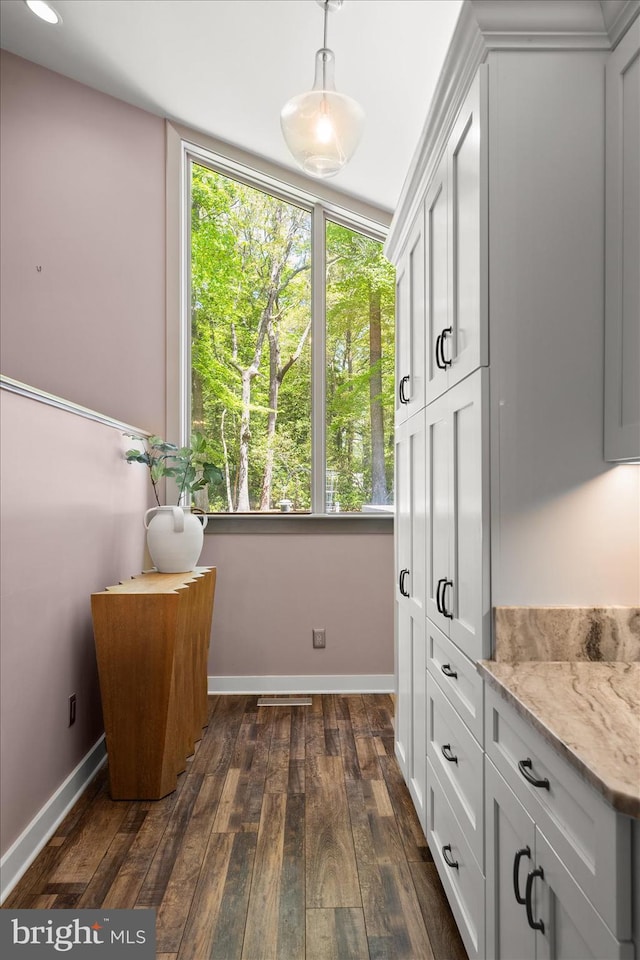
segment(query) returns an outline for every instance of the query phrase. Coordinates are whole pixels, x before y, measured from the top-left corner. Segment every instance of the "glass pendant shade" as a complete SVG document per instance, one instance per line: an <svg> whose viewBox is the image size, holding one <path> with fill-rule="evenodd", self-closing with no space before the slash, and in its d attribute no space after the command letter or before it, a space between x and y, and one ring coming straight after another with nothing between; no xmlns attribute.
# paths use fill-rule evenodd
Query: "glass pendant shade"
<svg viewBox="0 0 640 960"><path fill-rule="evenodd" d="M326 47L317 51L314 86L312 90L294 97L286 103L281 112L281 127L285 141L294 158L307 174L320 178L328 178L337 174L353 155L361 138L364 122L364 114L358 103L349 97L336 91L334 81L334 53Z"/></svg>

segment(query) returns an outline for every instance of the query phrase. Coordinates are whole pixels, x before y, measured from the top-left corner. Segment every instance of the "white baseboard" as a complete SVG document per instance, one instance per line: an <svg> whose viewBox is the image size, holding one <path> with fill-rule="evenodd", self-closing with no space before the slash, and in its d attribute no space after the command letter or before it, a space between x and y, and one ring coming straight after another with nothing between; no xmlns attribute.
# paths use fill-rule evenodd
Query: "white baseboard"
<svg viewBox="0 0 640 960"><path fill-rule="evenodd" d="M104 733L24 830L0 861L0 904L5 899L49 840L61 822L106 760L106 743Z"/></svg>
<svg viewBox="0 0 640 960"><path fill-rule="evenodd" d="M288 676L208 676L208 694L261 694L270 693L274 694L351 693L393 693L395 688L394 675L332 675Z"/></svg>

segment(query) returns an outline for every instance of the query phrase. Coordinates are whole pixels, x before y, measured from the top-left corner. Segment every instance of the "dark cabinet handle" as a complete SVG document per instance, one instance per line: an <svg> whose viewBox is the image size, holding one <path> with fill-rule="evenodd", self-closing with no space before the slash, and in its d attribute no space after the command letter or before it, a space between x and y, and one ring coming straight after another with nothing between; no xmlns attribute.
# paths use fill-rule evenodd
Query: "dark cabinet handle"
<svg viewBox="0 0 640 960"><path fill-rule="evenodd" d="M538 788L544 788L548 790L550 789L550 784L548 779L536 779L529 771L532 767L532 762L530 758L524 760L518 761L518 767L523 777L532 785Z"/></svg>
<svg viewBox="0 0 640 960"><path fill-rule="evenodd" d="M513 868L513 886L516 902L522 905L526 904L526 898L521 896L519 890L519 871L521 858L524 856L531 857L531 853L529 846L520 849L515 853Z"/></svg>
<svg viewBox="0 0 640 960"><path fill-rule="evenodd" d="M453 754L450 744L446 744L441 747L441 752L444 757L447 761L452 762L458 763L458 760L457 756Z"/></svg>
<svg viewBox="0 0 640 960"><path fill-rule="evenodd" d="M441 599L441 608L440 612L448 619L453 619L454 615L447 609L445 601L445 594L447 587L453 587L453 581L446 579L443 586L442 590Z"/></svg>
<svg viewBox="0 0 640 960"><path fill-rule="evenodd" d="M536 921L533 916L532 895L533 884L536 877L544 878L544 873L542 868L539 867L529 873L527 877L525 896L525 900L527 919L530 927L534 930L538 930L544 933L544 923L542 920Z"/></svg>
<svg viewBox="0 0 640 960"><path fill-rule="evenodd" d="M406 597L410 596L409 592L405 589L404 584L405 577L410 573L409 569L405 568L400 572L399 579L399 589L402 596Z"/></svg>
<svg viewBox="0 0 640 960"><path fill-rule="evenodd" d="M439 336L436 342L436 363L441 370L445 370L451 366L451 360L447 360L444 354L444 347L445 341L450 334L453 333L453 327L446 327Z"/></svg>
<svg viewBox="0 0 640 960"><path fill-rule="evenodd" d="M441 593L442 588L447 583L446 578L442 578L438 580L436 592L436 603L437 609L439 613L445 615L445 611L442 604Z"/></svg>
<svg viewBox="0 0 640 960"><path fill-rule="evenodd" d="M450 664L446 664L441 666L441 672L446 676L450 678L457 679L458 675L456 671L451 668Z"/></svg>
<svg viewBox="0 0 640 960"><path fill-rule="evenodd" d="M459 869L458 861L454 861L452 857L451 860L447 854L447 851L451 852L452 849L450 843L442 847L442 854L446 864L453 869Z"/></svg>
<svg viewBox="0 0 640 960"><path fill-rule="evenodd" d="M406 375L401 379L398 390L399 395L399 399L402 404L407 404L410 402L405 392L405 385L410 381L410 376Z"/></svg>

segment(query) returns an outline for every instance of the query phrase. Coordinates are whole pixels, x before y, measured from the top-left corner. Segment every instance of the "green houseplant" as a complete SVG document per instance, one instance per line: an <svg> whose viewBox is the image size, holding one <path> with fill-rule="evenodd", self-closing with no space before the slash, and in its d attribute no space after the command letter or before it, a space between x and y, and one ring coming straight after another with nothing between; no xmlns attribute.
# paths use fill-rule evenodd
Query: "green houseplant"
<svg viewBox="0 0 640 960"><path fill-rule="evenodd" d="M168 477L174 480L178 489L177 504L187 495L189 503L195 492L222 480L223 475L219 467L206 460L206 440L201 433L197 432L192 435L190 446L179 447L162 439L158 436L143 437L128 435L144 444L144 450L133 448L126 451L125 458L130 463L135 462L145 464L148 468L156 503L160 506L159 488L162 480Z"/></svg>
<svg viewBox="0 0 640 960"><path fill-rule="evenodd" d="M203 546L203 534L209 518L201 509L197 517L191 508L191 500L194 493L222 479L222 474L218 467L207 461L205 438L197 432L191 439L191 446L179 447L164 440L157 436L132 438L143 444L144 449L133 448L126 451L125 458L128 463L142 463L148 467L151 481L157 505L146 511L144 518L149 553L157 571L164 573L188 572L195 569ZM178 492L176 505L164 506L160 503L159 486L164 477L175 480ZM189 500L184 509L180 504L183 499Z"/></svg>

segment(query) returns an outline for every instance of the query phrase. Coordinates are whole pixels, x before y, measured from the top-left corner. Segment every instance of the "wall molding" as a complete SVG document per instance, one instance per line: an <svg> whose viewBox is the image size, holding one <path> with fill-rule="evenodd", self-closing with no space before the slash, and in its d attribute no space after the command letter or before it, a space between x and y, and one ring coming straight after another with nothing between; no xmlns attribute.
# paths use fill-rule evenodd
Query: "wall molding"
<svg viewBox="0 0 640 960"><path fill-rule="evenodd" d="M395 681L393 673L380 675L324 675L290 676L208 676L208 693L213 695L218 694L298 694L328 693L348 694L377 693L395 693Z"/></svg>
<svg viewBox="0 0 640 960"><path fill-rule="evenodd" d="M103 734L42 808L9 849L0 861L0 903L2 903L53 835L61 822L85 790L90 782L106 761L106 742Z"/></svg>
<svg viewBox="0 0 640 960"><path fill-rule="evenodd" d="M0 389L5 390L78 416L94 421L121 431L127 434L133 434L143 437L150 436L150 432L116 419L73 402L20 382L4 375L0 374Z"/></svg>

